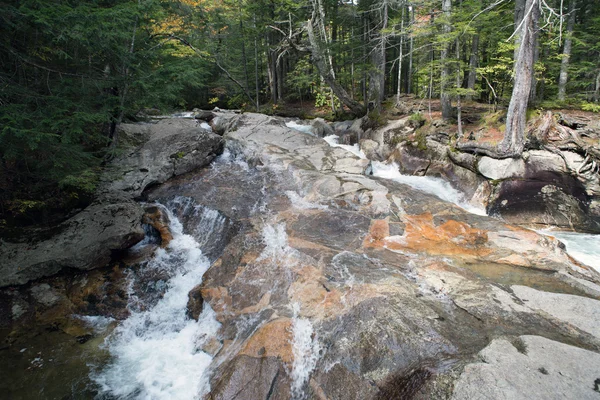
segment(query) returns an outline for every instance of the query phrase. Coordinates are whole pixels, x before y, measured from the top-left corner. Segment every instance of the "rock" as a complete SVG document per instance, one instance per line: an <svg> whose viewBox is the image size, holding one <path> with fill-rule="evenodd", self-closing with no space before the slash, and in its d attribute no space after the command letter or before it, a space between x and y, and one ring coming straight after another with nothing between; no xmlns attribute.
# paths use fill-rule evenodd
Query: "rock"
<svg viewBox="0 0 600 400"><path fill-rule="evenodd" d="M600 219L590 213L590 203L583 187L576 179L568 175L562 175L551 173L539 173L536 179L525 179L505 180L495 187L490 198L488 209L489 215L498 215L508 222L532 226L556 226L564 229L591 232L600 232Z"/></svg>
<svg viewBox="0 0 600 400"><path fill-rule="evenodd" d="M326 121L321 118L315 118L311 123L313 130L314 134L318 137L322 137L329 136L334 134L334 130Z"/></svg>
<svg viewBox="0 0 600 400"><path fill-rule="evenodd" d="M214 133L218 135L222 135L226 132L234 129L239 125L240 118L237 114L229 113L221 113L212 120L210 124L212 128Z"/></svg>
<svg viewBox="0 0 600 400"><path fill-rule="evenodd" d="M170 231L170 221L167 215L162 211L160 207L154 206L145 208L145 213L142 218L142 223L150 225L156 229L159 233L161 238L161 247L165 248L169 244L173 237Z"/></svg>
<svg viewBox="0 0 600 400"><path fill-rule="evenodd" d="M205 121L209 123L216 117L216 114L215 113L211 111L201 110L195 115L195 119L201 120Z"/></svg>
<svg viewBox="0 0 600 400"><path fill-rule="evenodd" d="M37 302L47 307L55 305L60 299L60 298L51 288L47 283L42 283L44 284L34 285L30 290L32 295Z"/></svg>
<svg viewBox="0 0 600 400"><path fill-rule="evenodd" d="M600 339L600 301L589 298L560 293L553 293L541 291L524 286L512 286L511 288L517 297L528 307L541 310L560 320L570 324Z"/></svg>
<svg viewBox="0 0 600 400"><path fill-rule="evenodd" d="M188 317L197 321L203 309L204 301L202 297L200 284L191 290L188 294L188 298L187 309L186 313Z"/></svg>
<svg viewBox="0 0 600 400"><path fill-rule="evenodd" d="M333 122L332 126L335 132L338 133L346 131L350 129L354 122L353 120L350 120L346 121L339 121Z"/></svg>
<svg viewBox="0 0 600 400"><path fill-rule="evenodd" d="M501 159L496 159L484 156L479 159L478 165L478 171L485 177L489 179L496 180L525 176L525 162L520 158L515 159L511 158Z"/></svg>
<svg viewBox="0 0 600 400"><path fill-rule="evenodd" d="M369 160L384 161L385 159L383 155L379 153L379 145L376 141L369 139L364 139L360 141L360 148L364 153Z"/></svg>
<svg viewBox="0 0 600 400"><path fill-rule="evenodd" d="M133 198L138 198L147 186L162 183L172 177L192 171L208 164L223 150L224 142L222 138L199 127L194 119L165 119L153 124L143 124L147 141L139 147L123 155L111 163L100 186L99 193L121 191ZM140 129L139 125L135 124L131 128L135 130ZM121 129L128 130L131 126L125 125Z"/></svg>
<svg viewBox="0 0 600 400"><path fill-rule="evenodd" d="M55 274L65 267L81 270L89 270L106 265L110 260L113 252L126 249L143 239L144 233L141 224L143 209L133 200L114 204L93 204L72 218L59 225L57 234L47 239L30 243L11 243L0 240L0 256L3 261L0 267L0 287L18 284L24 284L31 280Z"/></svg>
<svg viewBox="0 0 600 400"><path fill-rule="evenodd" d="M435 197L399 183L362 175L364 162L342 148L332 148L312 136L285 129L277 119L249 113L239 117L236 127L225 133L231 153L245 156L254 167L216 164L214 170L171 182L151 192L151 199L168 198L175 193L189 197L192 205L202 204L240 222L241 226L203 277L201 296L212 307L221 326L217 342L211 345L215 368L210 380L212 399L243 398L450 398L463 365L473 361L493 338L511 338L531 334L547 337L598 351L600 341L580 324L585 317L596 319L589 303L573 299L593 292L571 277L575 275L594 285L600 281L600 275L577 265L566 255L557 240L484 216L472 215ZM571 312L579 313L574 305L586 305L580 317L562 320L525 300L530 298L514 288L526 285L566 293ZM429 155L447 151L445 146L428 141ZM482 177L477 186L482 193L489 189ZM469 169L453 166L447 171L462 170L474 175ZM436 162L429 168L442 169Z"/></svg>
<svg viewBox="0 0 600 400"><path fill-rule="evenodd" d="M456 384L452 399L456 400L497 399L540 399L600 399L598 388L600 365L600 354L537 336L521 336L512 343L503 339L496 339L478 354L483 362L467 365Z"/></svg>

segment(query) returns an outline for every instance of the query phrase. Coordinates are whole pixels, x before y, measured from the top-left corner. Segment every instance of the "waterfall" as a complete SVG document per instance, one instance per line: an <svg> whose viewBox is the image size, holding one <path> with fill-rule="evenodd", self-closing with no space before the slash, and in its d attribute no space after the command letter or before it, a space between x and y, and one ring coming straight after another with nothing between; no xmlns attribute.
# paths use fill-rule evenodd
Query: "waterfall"
<svg viewBox="0 0 600 400"><path fill-rule="evenodd" d="M567 253L580 262L589 266L600 272L600 235L596 234L589 234L573 232L543 230L537 232L539 233L552 236L558 239L565 244Z"/></svg>
<svg viewBox="0 0 600 400"><path fill-rule="evenodd" d="M188 318L186 312L189 291L201 282L203 275L209 267L209 261L203 254L197 241L190 235L183 233L183 226L172 213L168 211L173 239L166 249L158 249L155 255L142 270L141 274L157 271L167 273L170 278L166 282L164 295L154 304L147 309L137 307L132 303L130 316L116 327L105 343L111 357L109 363L100 370L92 373L91 378L98 386L100 396L134 399L195 399L209 391L208 370L212 357L201 350L203 345L216 336L219 326L214 312L206 303L198 321Z"/></svg>
<svg viewBox="0 0 600 400"><path fill-rule="evenodd" d="M474 206L467 202L463 193L453 188L450 183L441 178L422 176L404 175L399 172L398 164L394 163L388 164L372 160L371 164L373 176L392 180L407 185L424 192L432 194L443 200L450 202L473 214L482 215L487 215L485 210ZM335 135L331 135L323 138L330 146L342 148L352 153L362 159L366 159L367 157L357 144L351 146L338 144L338 137Z"/></svg>
<svg viewBox="0 0 600 400"><path fill-rule="evenodd" d="M398 164L394 163L387 164L373 160L372 165L373 176L389 179L399 183L405 184L424 192L432 194L443 200L454 204L473 214L482 215L487 215L485 210L475 207L467 202L463 193L452 187L450 183L441 178L422 176L404 175L399 172Z"/></svg>

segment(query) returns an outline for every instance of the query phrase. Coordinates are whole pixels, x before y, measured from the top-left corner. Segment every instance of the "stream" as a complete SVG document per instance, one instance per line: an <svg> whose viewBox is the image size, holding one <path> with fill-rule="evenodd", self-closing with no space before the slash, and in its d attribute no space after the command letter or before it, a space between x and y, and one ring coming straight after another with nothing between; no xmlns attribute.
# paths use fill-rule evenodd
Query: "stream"
<svg viewBox="0 0 600 400"><path fill-rule="evenodd" d="M470 213L478 215L487 215L486 209L469 204L464 195L447 181L441 178L426 176L401 175L397 164L371 161L371 171L373 176L393 180L399 183L405 184L421 191L435 195L441 199L454 204ZM541 230L537 233L556 237L564 243L567 251L574 259L595 269L600 272L600 235L575 232L570 232L551 230ZM365 154L360 148L358 144L350 145L338 144L339 136L331 135L323 138L330 146L342 148L363 159L367 158ZM285 123L288 127L312 135L312 125L303 125L294 121Z"/></svg>
<svg viewBox="0 0 600 400"><path fill-rule="evenodd" d="M11 399L43 398L48 399L198 399L215 389L209 379L233 353L257 351L256 358L272 351L278 361L288 345L291 362L277 372L269 362L246 367L252 375L258 367L262 373L290 377L283 383L291 398L303 399L315 371L338 371L342 363L359 359L379 365L381 354L388 354L391 366L417 359L432 367L414 372L416 381L447 364L452 366L457 349L454 343L487 343L486 333L462 327L469 317L448 311L450 303L428 310L425 317L405 326L406 314L425 306L415 299L445 299L447 295L434 267L426 280L422 275L417 298L407 288L405 301L389 309L388 294L417 278L414 253L396 254L391 259L375 258L373 250L356 251L372 221L333 202L308 202L287 178L264 166L252 167L227 150L207 168L174 179L150 191L149 205L157 206L168 218L172 241L164 248L157 247L156 234L148 228L146 239L131 250L146 255L132 267L124 268L125 294L124 314L114 318L101 315L71 315L66 318L86 326L89 332L76 338L58 329L31 333L5 353L6 365L18 366L1 372L0 389ZM197 322L188 315L188 293L210 276L209 268L236 234L261 226L259 235L248 234L239 245L241 249L234 281L211 284L230 291L224 298L242 309L234 322L217 321L219 299L206 299ZM576 293L573 288L538 270L523 269L507 264L498 264L494 263L466 263L458 268L468 274L509 285L527 285L559 293ZM477 216L486 215L485 211L470 204L461 193L442 178L400 175L397 165L371 161L371 176L401 183L454 204ZM600 235L567 232L541 231L562 241L571 257L600 271ZM407 353L393 352L400 340L387 334L426 336L424 347L408 345ZM342 145L334 135L323 138L330 146L345 149L361 159L367 158L357 145ZM263 328L267 342L254 346L245 341L251 337L261 338ZM309 126L287 122L288 127L311 134ZM263 296L259 302L243 307L246 296ZM455 338L452 344L429 325ZM366 351L359 356L352 352L364 344ZM340 313L336 318L323 317L327 312ZM512 336L510 323L502 326ZM230 248L228 258L239 256ZM287 224L276 219L286 214ZM309 254L320 262L307 261ZM397 223L387 229L401 229ZM246 311L256 305L259 311ZM378 292L383 285L389 292ZM456 317L458 322L443 322ZM462 226L449 224L448 229ZM372 334L367 341L365 331Z"/></svg>

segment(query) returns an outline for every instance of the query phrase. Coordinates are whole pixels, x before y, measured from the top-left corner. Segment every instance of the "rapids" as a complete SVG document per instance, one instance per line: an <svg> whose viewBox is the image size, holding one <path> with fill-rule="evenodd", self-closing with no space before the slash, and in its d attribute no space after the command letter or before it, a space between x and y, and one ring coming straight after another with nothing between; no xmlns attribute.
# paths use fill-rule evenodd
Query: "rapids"
<svg viewBox="0 0 600 400"><path fill-rule="evenodd" d="M204 255L196 238L183 232L183 226L172 212L168 211L173 238L167 249L157 249L154 257L135 275L150 274L155 271L167 274L168 278L164 283L165 291L155 305L140 306L135 292L130 293L130 316L118 325L106 341L105 345L111 356L110 362L91 374L91 378L98 386L101 394L116 398L173 399L195 399L200 394L206 393L209 389L207 370L213 358L201 349L218 331L219 325L211 308L206 304L197 322L185 315L189 291L202 280L202 276L211 264ZM219 214L214 212L203 217L205 233L210 234L219 224Z"/></svg>

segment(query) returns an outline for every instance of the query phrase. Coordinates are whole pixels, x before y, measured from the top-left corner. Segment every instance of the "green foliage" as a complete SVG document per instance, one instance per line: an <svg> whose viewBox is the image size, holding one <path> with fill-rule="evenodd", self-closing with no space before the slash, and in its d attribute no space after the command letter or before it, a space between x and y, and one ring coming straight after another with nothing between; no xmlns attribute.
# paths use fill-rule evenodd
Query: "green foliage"
<svg viewBox="0 0 600 400"><path fill-rule="evenodd" d="M596 103L592 103L584 102L583 104L582 102L581 109L584 111L589 111L597 113L600 113L600 104Z"/></svg>

